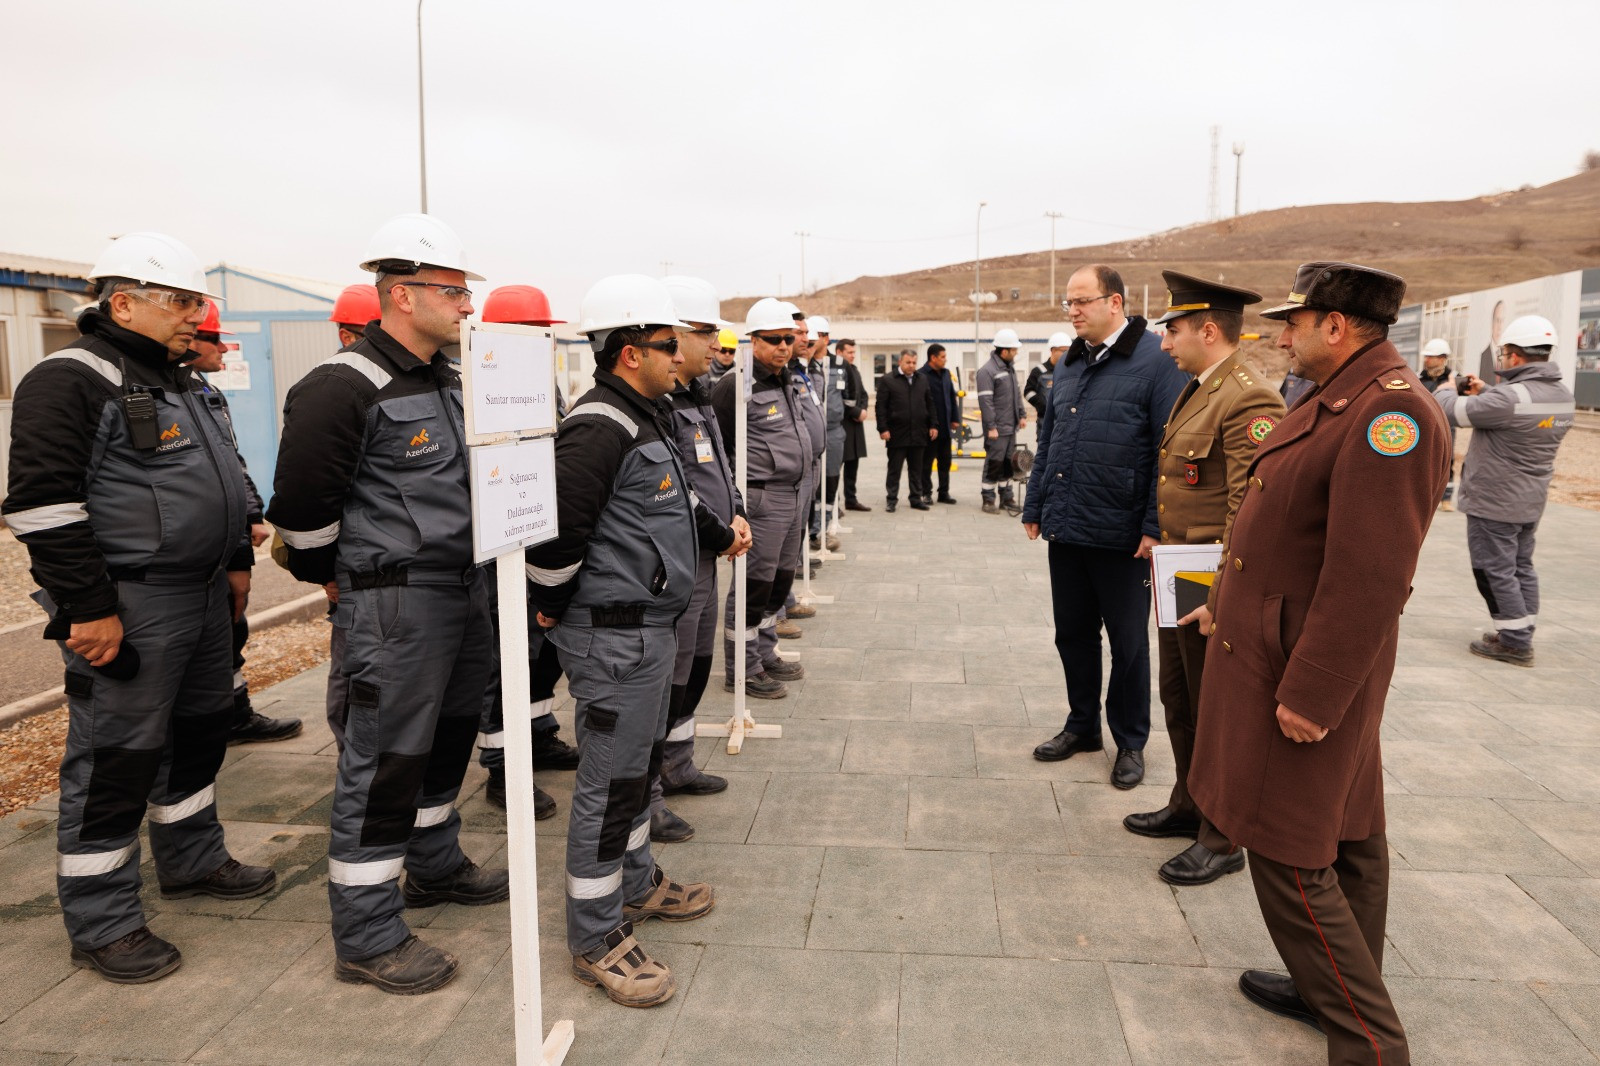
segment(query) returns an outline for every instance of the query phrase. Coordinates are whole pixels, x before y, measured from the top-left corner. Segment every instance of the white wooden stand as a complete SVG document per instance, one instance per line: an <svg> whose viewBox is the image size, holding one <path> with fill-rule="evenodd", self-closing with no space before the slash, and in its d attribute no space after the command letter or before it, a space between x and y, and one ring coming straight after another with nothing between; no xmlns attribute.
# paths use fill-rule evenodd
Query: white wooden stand
<svg viewBox="0 0 1600 1066"><path fill-rule="evenodd" d="M539 962L537 867L533 797L528 624L525 555L520 547L495 560L497 578L503 714L506 737L505 757L507 814L516 1060L518 1066L560 1066L576 1034L571 1020L557 1021L546 1038L542 1036L541 976Z"/></svg>
<svg viewBox="0 0 1600 1066"><path fill-rule="evenodd" d="M734 641L733 684L734 711L727 723L720 725L696 723L696 736L725 737L729 740L725 751L731 755L738 755L746 738L781 738L782 726L757 724L746 708L746 644L751 638L751 631L745 624L747 604L746 574L748 558L742 555L733 561L733 582L735 603L733 615L734 628L730 635ZM751 386L751 356L748 351L737 361L732 373L738 375L735 433L736 479L741 498L747 490L748 403Z"/></svg>

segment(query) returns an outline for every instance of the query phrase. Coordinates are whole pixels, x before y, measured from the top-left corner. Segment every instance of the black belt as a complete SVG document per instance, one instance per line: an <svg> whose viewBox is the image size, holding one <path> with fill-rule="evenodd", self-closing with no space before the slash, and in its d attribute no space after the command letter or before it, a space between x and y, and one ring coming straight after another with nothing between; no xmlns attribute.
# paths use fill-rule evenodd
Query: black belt
<svg viewBox="0 0 1600 1066"><path fill-rule="evenodd" d="M349 572L341 576L341 584L347 584L351 590L357 590L396 586L417 585L469 585L477 568L469 567L462 570L429 569L399 566L371 572Z"/></svg>
<svg viewBox="0 0 1600 1066"><path fill-rule="evenodd" d="M642 626L647 608L646 604L628 604L605 607L589 607L591 626L599 628L637 628Z"/></svg>
<svg viewBox="0 0 1600 1066"><path fill-rule="evenodd" d="M765 489L769 487L780 488L785 488L798 490L800 482L787 483L783 482L770 482L766 480L752 480L746 481L746 487L750 488Z"/></svg>
<svg viewBox="0 0 1600 1066"><path fill-rule="evenodd" d="M163 584L208 584L215 576L220 568L214 568L204 571L190 570L178 571L152 567L107 566L108 575L112 581Z"/></svg>

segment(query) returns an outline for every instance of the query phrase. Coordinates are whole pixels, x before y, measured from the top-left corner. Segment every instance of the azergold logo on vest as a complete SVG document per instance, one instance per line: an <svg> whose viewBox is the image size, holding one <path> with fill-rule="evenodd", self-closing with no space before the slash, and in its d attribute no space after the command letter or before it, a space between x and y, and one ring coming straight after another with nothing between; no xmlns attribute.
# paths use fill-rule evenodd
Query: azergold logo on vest
<svg viewBox="0 0 1600 1066"><path fill-rule="evenodd" d="M418 447L429 442L428 430L424 428L411 439L410 444L411 447Z"/></svg>
<svg viewBox="0 0 1600 1066"><path fill-rule="evenodd" d="M658 486L658 492L653 498L653 502L660 502L674 498L679 495L678 491L674 486L673 478L668 474L662 478Z"/></svg>
<svg viewBox="0 0 1600 1066"><path fill-rule="evenodd" d="M157 453L166 453L183 448L192 443L191 438L184 436L178 423L174 422L159 434L159 438L162 443L156 449Z"/></svg>
<svg viewBox="0 0 1600 1066"><path fill-rule="evenodd" d="M175 439L181 435L181 431L178 423L174 422L169 428L161 432L160 437L161 441L170 441Z"/></svg>
<svg viewBox="0 0 1600 1066"><path fill-rule="evenodd" d="M670 474L662 479L658 487L658 491L664 492L672 488L672 480Z"/></svg>
<svg viewBox="0 0 1600 1066"><path fill-rule="evenodd" d="M404 452L404 458L409 459L438 451L440 447L439 443L430 441L428 429L425 427L411 438L409 446L411 450Z"/></svg>

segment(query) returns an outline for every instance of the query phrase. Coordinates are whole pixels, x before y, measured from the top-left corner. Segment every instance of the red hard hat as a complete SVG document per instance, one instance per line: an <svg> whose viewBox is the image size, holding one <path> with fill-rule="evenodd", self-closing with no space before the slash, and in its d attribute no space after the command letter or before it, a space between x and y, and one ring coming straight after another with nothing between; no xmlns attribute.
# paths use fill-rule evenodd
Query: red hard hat
<svg viewBox="0 0 1600 1066"><path fill-rule="evenodd" d="M369 322L382 318L376 286L369 284L352 284L343 289L335 301L328 320L338 324L365 327Z"/></svg>
<svg viewBox="0 0 1600 1066"><path fill-rule="evenodd" d="M540 289L527 285L508 285L494 289L486 299L483 308L483 321L491 323L524 324L547 326L566 322L553 318L547 297Z"/></svg>
<svg viewBox="0 0 1600 1066"><path fill-rule="evenodd" d="M205 318L197 329L198 333L211 333L229 335L234 335L233 331L221 329L219 307L215 302L208 300Z"/></svg>

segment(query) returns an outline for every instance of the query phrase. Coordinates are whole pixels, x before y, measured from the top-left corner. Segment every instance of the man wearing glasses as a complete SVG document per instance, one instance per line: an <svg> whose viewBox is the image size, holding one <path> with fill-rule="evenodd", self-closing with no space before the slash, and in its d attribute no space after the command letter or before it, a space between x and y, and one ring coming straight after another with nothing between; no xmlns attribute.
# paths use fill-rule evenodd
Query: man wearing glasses
<svg viewBox="0 0 1600 1066"><path fill-rule="evenodd" d="M803 493L812 443L800 404L811 402L792 388L787 365L796 340L791 306L768 297L751 305L744 328L752 343L753 364L749 398L744 401L748 443L744 454L736 454L735 419L739 417L738 375L727 375L714 387L712 401L726 452L734 464L745 464L746 480L745 506L753 540L746 567L746 615L739 621L734 620L735 589L728 591L725 624L729 635L742 625L745 631L746 693L749 698L779 699L788 695L784 679L802 677L799 665L783 661L774 654L764 660L760 647L775 647L778 616L793 585L795 564L802 548ZM725 639L725 688L732 691L735 641Z"/></svg>
<svg viewBox="0 0 1600 1066"><path fill-rule="evenodd" d="M45 633L61 643L70 726L60 772L57 889L74 963L124 985L155 981L181 965L179 948L150 932L140 902L139 828L147 818L161 896L244 899L270 892L276 883L272 869L242 865L228 854L215 802L215 775L222 762L233 717L229 598L235 619L244 615L253 563L244 477L220 396L206 394L182 363L206 315L207 278L190 249L161 233L124 235L103 252L90 274L98 302L79 316L80 342L45 359L22 380L15 394L5 520L29 551L32 573L41 586L34 598L52 617Z"/></svg>
<svg viewBox="0 0 1600 1066"><path fill-rule="evenodd" d="M573 697L580 759L574 786L566 853L567 937L573 977L625 1006L651 1007L672 997L677 985L668 965L649 956L634 937L634 926L652 917L674 922L699 918L715 905L710 885L670 881L651 858L650 776L658 767L669 714L677 645L676 624L694 595L699 551L695 497L660 401L672 391L684 360L673 331L690 328L679 319L672 295L660 280L639 275L617 275L594 284L580 304L580 329L595 355L595 387L578 399L561 426L555 445L559 536L526 552L534 616L560 653ZM731 542L736 535L725 527L716 532Z"/></svg>
<svg viewBox="0 0 1600 1066"><path fill-rule="evenodd" d="M1161 343L1142 317L1124 315L1124 281L1110 266L1091 265L1072 274L1063 306L1077 337L1055 368L1041 432L1041 454L1031 474L1021 520L1030 539L1047 539L1057 649L1063 664L1070 711L1062 732L1034 749L1036 759L1052 762L1103 749L1101 722L1102 626L1110 641L1112 668L1105 696L1105 718L1118 748L1110 779L1116 788L1131 789L1144 779L1143 752L1150 728L1149 557L1162 532L1157 512L1157 452L1170 411L1190 378L1161 349Z"/></svg>
<svg viewBox="0 0 1600 1066"><path fill-rule="evenodd" d="M314 368L287 396L274 493L268 516L288 546L288 569L301 580L338 586L334 625L347 632L342 672L348 681L348 710L332 809L328 881L338 979L401 994L427 993L452 979L458 960L411 935L401 911L446 902L484 906L509 896L508 871L479 869L461 850L455 799L471 754L494 659L486 578L472 561L468 462L459 371L441 349L459 342L459 323L473 312L463 248L454 230L429 215L410 214L391 219L374 234L362 267L375 273L382 314L358 342Z"/></svg>

